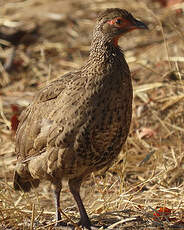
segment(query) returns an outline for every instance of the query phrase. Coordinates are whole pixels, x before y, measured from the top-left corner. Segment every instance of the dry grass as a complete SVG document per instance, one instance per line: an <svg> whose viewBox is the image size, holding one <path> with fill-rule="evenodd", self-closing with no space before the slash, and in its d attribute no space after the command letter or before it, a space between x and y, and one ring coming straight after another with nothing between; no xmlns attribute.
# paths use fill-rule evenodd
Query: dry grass
<svg viewBox="0 0 184 230"><path fill-rule="evenodd" d="M173 229L179 227L184 228L184 220L183 216L184 208L183 198L184 194L184 108L183 104L184 98L184 36L183 23L184 15L176 13L173 9L160 8L159 4L148 0L139 1L119 0L89 0L85 1L79 0L57 1L41 0L13 1L9 0L0 2L0 24L10 21L20 21L24 24L36 23L40 28L36 42L30 46L20 45L16 51L13 70L8 74L0 64L0 185L0 229L53 229L54 209L50 185L46 184L28 194L16 193L12 187L13 170L16 162L16 157L14 153L14 134L11 129L11 119L14 113L10 105L16 105L21 110L30 103L35 92L49 81L64 73L80 66L87 59L90 41L89 37L97 12L102 9L109 7L125 7L138 16L149 25L150 31L135 31L120 40L120 46L124 49L127 60L131 69L134 87L134 95L133 118L130 135L126 144L115 165L103 176L103 174L93 175L83 184L81 192L85 205L93 223L100 225L106 225L110 229ZM61 196L64 219L77 222L79 216L75 205L67 186L65 185ZM161 207L171 208L171 215L161 218L153 218L153 213ZM0 50L0 60L4 61L8 54L9 48Z"/></svg>

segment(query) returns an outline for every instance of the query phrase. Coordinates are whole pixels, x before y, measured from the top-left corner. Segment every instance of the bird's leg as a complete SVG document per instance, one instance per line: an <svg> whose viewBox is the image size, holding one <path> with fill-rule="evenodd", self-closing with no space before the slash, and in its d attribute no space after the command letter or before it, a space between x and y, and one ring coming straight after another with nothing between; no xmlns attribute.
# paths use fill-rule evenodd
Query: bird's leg
<svg viewBox="0 0 184 230"><path fill-rule="evenodd" d="M88 216L86 211L85 209L79 193L80 189L81 181L82 183L82 178L75 178L73 179L69 179L69 185L70 191L72 194L78 206L78 207L80 214L80 220L78 224L81 225L83 226L81 227L85 227L90 230L91 228L91 223Z"/></svg>
<svg viewBox="0 0 184 230"><path fill-rule="evenodd" d="M60 221L61 221L61 215L59 210L60 206L60 194L62 186L60 182L59 184L57 181L57 185L55 182L53 185L54 198L55 202L56 216L56 225L54 226L59 226L63 225L61 226L65 226L67 225L62 222L57 222Z"/></svg>

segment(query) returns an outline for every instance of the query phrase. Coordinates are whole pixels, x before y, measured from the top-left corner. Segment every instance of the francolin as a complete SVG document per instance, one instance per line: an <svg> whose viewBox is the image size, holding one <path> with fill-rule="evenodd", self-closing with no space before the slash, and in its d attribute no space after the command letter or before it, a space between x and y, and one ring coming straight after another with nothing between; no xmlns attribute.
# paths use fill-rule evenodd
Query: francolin
<svg viewBox="0 0 184 230"><path fill-rule="evenodd" d="M129 132L132 114L132 98L133 92L130 72L123 53L118 44L118 39L126 33L135 29L148 29L144 23L135 19L130 13L123 9L115 8L111 8L105 10L99 15L94 29L90 52L88 61L78 70L67 74L58 78L36 94L33 101L21 115L16 137L16 151L18 159L14 176L14 186L15 190L21 190L27 193L33 187L37 187L41 180L47 180L51 182L54 191L56 214L56 225L60 225L61 215L59 210L60 206L60 193L62 186L62 180L67 178L70 191L77 204L80 214L80 220L78 224L88 229L91 229L91 223L83 204L79 192L82 181L90 174L105 167L110 167L113 161L120 152Z"/></svg>

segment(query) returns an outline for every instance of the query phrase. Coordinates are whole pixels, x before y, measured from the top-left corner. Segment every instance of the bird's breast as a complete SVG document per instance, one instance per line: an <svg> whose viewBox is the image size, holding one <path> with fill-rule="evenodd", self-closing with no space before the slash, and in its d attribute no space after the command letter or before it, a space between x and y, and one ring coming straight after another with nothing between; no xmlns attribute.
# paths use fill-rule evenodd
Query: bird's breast
<svg viewBox="0 0 184 230"><path fill-rule="evenodd" d="M96 86L95 90L91 91L91 96L88 90L88 97L87 104L85 112L87 119L85 123L81 126L75 142L76 151L81 157L85 159L86 164L89 164L89 166L99 168L103 167L115 158L121 150L122 146L126 140L129 130L131 120L132 112L132 87L131 83L130 76L126 76L128 78L120 81L112 81L110 78L108 83L104 81L108 79L104 79L103 85ZM84 100L84 105L86 103Z"/></svg>

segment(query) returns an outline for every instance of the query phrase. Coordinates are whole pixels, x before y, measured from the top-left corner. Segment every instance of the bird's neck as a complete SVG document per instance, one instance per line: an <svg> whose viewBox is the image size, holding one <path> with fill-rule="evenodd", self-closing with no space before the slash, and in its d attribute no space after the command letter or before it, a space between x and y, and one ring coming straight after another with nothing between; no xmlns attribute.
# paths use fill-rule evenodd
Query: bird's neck
<svg viewBox="0 0 184 230"><path fill-rule="evenodd" d="M98 78L99 80L107 76L111 76L112 74L116 73L117 77L117 80L121 80L122 75L121 72L124 71L129 73L128 65L127 64L125 60L124 55L119 46L115 45L113 39L105 36L98 33L94 33L93 38L91 45L90 53L89 58L86 64L85 64L82 69L82 73L84 71L86 77L86 71L88 74L87 73L88 78Z"/></svg>
<svg viewBox="0 0 184 230"><path fill-rule="evenodd" d="M97 61L99 62L103 62L112 57L116 58L118 56L122 56L123 58L123 54L121 50L118 45L113 42L115 41L110 38L107 38L103 36L100 37L96 38L95 36L93 39L91 45L89 59L90 60L92 59Z"/></svg>

